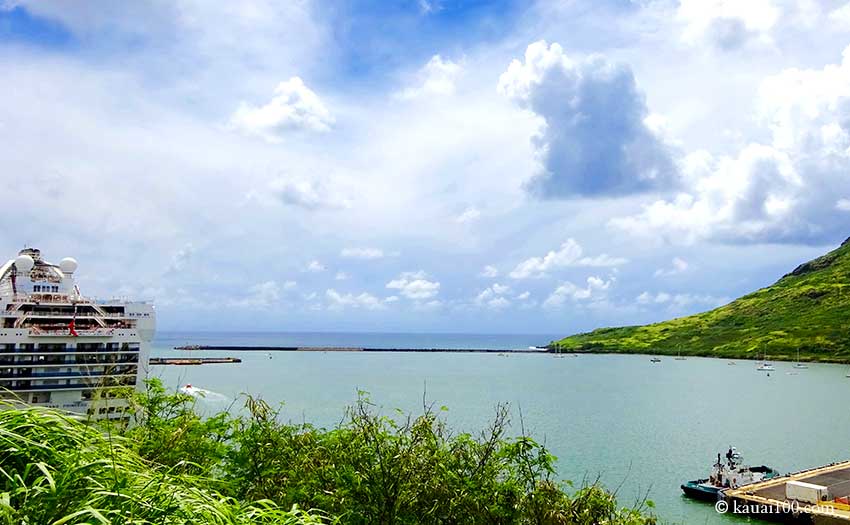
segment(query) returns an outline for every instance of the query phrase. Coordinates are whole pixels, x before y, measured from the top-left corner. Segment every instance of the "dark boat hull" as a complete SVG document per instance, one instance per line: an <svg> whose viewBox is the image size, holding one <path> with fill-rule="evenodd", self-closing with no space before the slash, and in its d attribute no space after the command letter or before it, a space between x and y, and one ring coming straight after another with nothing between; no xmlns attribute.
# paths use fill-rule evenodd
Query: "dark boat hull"
<svg viewBox="0 0 850 525"><path fill-rule="evenodd" d="M715 502L718 500L721 488L708 487L701 485L709 480L695 480L682 484L681 487L685 495L691 498L711 502Z"/></svg>

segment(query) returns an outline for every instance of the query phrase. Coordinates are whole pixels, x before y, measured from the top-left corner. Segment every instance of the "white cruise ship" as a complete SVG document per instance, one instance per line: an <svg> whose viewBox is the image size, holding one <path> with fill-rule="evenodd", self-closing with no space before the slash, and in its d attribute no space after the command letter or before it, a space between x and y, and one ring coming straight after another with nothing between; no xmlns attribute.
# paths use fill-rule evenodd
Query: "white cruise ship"
<svg viewBox="0 0 850 525"><path fill-rule="evenodd" d="M15 398L34 405L48 406L85 414L94 418L123 418L126 401L115 395L115 387L141 386L146 372L150 345L155 329L155 313L153 305L145 302L98 301L83 297L73 277L78 264L73 258L65 258L56 265L44 261L39 250L28 248L21 251L17 258L0 265L0 397Z"/></svg>

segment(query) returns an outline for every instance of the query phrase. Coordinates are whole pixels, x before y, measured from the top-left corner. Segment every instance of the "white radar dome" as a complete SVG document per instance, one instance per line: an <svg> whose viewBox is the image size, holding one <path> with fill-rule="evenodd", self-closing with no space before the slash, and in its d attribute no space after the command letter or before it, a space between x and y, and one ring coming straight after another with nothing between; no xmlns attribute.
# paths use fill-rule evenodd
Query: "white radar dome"
<svg viewBox="0 0 850 525"><path fill-rule="evenodd" d="M77 269L78 265L77 261L74 258L69 257L62 259L59 263L59 267L62 272L66 274L72 274Z"/></svg>
<svg viewBox="0 0 850 525"><path fill-rule="evenodd" d="M22 273L27 273L33 268L34 264L34 260L28 255L19 255L15 260L15 266L17 270Z"/></svg>

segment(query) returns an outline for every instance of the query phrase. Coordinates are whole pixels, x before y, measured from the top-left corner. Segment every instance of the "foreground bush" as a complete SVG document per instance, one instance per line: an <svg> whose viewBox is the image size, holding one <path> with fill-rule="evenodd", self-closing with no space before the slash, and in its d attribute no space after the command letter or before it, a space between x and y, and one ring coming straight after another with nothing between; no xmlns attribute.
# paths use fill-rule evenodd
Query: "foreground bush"
<svg viewBox="0 0 850 525"><path fill-rule="evenodd" d="M337 427L326 431L307 424L282 423L280 413L259 399L247 398L247 416L199 418L191 396L167 394L158 382L152 381L147 394L139 397L136 410L141 424L129 431L138 450L147 457L180 468L180 461L194 457L195 467L221 483L220 489L239 501L270 500L283 507L318 508L348 524L441 524L445 523L492 524L578 524L645 525L655 523L655 518L643 515L643 504L636 509L621 509L613 496L595 483L569 496L554 478L554 457L530 437L508 438L509 412L505 406L499 406L489 427L478 435L451 433L437 411L426 405L419 417L380 416L367 397L361 396Z"/></svg>
<svg viewBox="0 0 850 525"><path fill-rule="evenodd" d="M133 397L134 426L124 427L87 423L59 411L8 404L0 412L0 524L152 523L171 524L293 524L334 522L346 524L427 524L654 525L656 518L643 514L644 506L621 508L612 494L595 483L570 494L554 478L554 457L529 437L507 438L508 410L499 406L491 425L478 435L450 433L438 412L426 406L421 416L391 418L379 415L367 398L361 397L337 427L326 431L307 424L283 424L278 412L262 401L248 398L246 415L201 417L195 409L194 397L166 392L158 381L152 381L147 392Z"/></svg>
<svg viewBox="0 0 850 525"><path fill-rule="evenodd" d="M296 524L319 523L319 518L297 510L285 511L270 502L244 503L207 489L208 480L181 473L143 459L133 450L136 445L119 436L106 434L80 420L54 410L7 404L0 408L0 523L25 524L131 523L136 524Z"/></svg>

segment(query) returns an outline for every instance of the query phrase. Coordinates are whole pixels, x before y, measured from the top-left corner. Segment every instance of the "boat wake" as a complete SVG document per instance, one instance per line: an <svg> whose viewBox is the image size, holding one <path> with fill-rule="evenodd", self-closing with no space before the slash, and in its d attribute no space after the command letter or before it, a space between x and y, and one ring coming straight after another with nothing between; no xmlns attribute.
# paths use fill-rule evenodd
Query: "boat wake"
<svg viewBox="0 0 850 525"><path fill-rule="evenodd" d="M210 401L223 401L228 400L226 396L222 394L188 384L178 388L178 391L183 394L189 395L193 397Z"/></svg>

